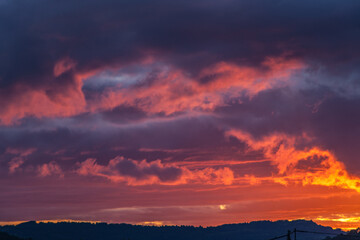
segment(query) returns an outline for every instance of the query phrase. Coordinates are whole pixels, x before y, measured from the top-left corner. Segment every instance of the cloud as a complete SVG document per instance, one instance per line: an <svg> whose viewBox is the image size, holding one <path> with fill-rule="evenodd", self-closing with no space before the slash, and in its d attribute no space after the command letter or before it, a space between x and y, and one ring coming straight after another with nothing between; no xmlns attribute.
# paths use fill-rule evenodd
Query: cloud
<svg viewBox="0 0 360 240"><path fill-rule="evenodd" d="M65 58L65 59L60 60L55 64L54 69L54 76L57 77L68 71L72 69L76 66L76 64L73 60L69 58Z"/></svg>
<svg viewBox="0 0 360 240"><path fill-rule="evenodd" d="M37 149L35 148L22 149L12 148L7 148L5 152L5 154L16 155L16 156L11 158L11 159L8 163L9 169L9 173L12 174L21 169L20 167L23 165L26 159L26 157L34 153Z"/></svg>
<svg viewBox="0 0 360 240"><path fill-rule="evenodd" d="M203 69L199 74L198 79L208 79L206 80L199 80L188 77L186 73L178 69L174 69L170 67L164 67L157 72L155 80L149 85L136 85L128 87L122 87L123 83L106 88L103 92L95 97L96 101L89 100L89 108L94 112L115 109L138 109L138 112L146 113L151 116L158 114L167 116L173 114L185 112L210 112L217 108L228 104L229 99L237 99L243 95L252 96L266 89L290 85L290 77L307 67L302 62L297 60L289 60L282 58L268 58L261 64L267 70L262 70L252 67L244 67L229 63L223 62L217 63L210 67ZM119 118L119 122L123 121Z"/></svg>
<svg viewBox="0 0 360 240"><path fill-rule="evenodd" d="M107 178L112 181L117 182L126 182L131 185L144 184L150 184L158 182L162 183L173 182L179 179L182 174L182 170L174 166L165 166L159 161L148 163L144 160L139 163L135 161L130 159L126 159L122 157L118 157L110 160L107 166L97 164L95 159L89 159L79 164L80 166L76 173L86 176L87 175L92 175L99 176Z"/></svg>
<svg viewBox="0 0 360 240"><path fill-rule="evenodd" d="M93 76L97 71L82 74L68 73L76 64L70 59L64 59L57 62L54 68L54 74L57 81L63 78L71 79L69 83L56 90L48 89L33 89L21 84L14 87L14 91L23 93L19 97L9 102L6 108L0 114L0 120L7 125L26 117L34 117L38 118L49 117L69 117L88 112L93 113L125 108L146 113L150 115L159 114L169 115L178 112L205 111L211 111L220 106L226 105L227 98L236 98L243 95L254 95L263 90L288 85L292 75L304 69L304 64L298 60L288 60L281 57L277 58L268 58L261 64L267 70L262 70L252 67L245 67L230 63L220 62L202 70L197 78L189 78L186 72L179 69L175 69L170 66L163 66L161 71L157 73L151 85L135 85L127 87L122 83L108 87L103 90L96 90L91 94L86 94L82 88L84 82L89 76ZM140 74L139 78L144 77Z"/></svg>
<svg viewBox="0 0 360 240"><path fill-rule="evenodd" d="M9 167L9 171L10 173L14 173L16 170L20 168L20 167L24 162L24 160L23 159L19 157L14 157L16 158L12 158L12 160L8 163Z"/></svg>
<svg viewBox="0 0 360 240"><path fill-rule="evenodd" d="M297 144L302 141L306 141L310 139L305 135L298 137L294 137L283 134L275 133L260 139L255 139L249 134L245 132L237 130L229 130L227 134L247 143L250 148L263 151L265 157L269 158L277 168L278 172L271 177L271 180L278 183L286 185L293 183L299 183L305 185L317 185L331 187L337 187L354 190L360 193L360 178L349 174L346 169L344 164L336 159L336 158L330 151L321 149L317 147L313 147L302 149L303 150L297 148Z"/></svg>
<svg viewBox="0 0 360 240"><path fill-rule="evenodd" d="M268 198L266 218L316 216L308 206L320 208L325 219L330 210L342 214L342 203L346 202L347 213L358 212L358 188L360 127L359 44L360 2L355 0L284 1L280 0L225 1L207 0L184 1L144 0L122 1L105 0L71 1L4 1L0 4L0 33L2 37L0 48L0 179L3 190L0 199L3 220L23 218L78 216L85 213L87 217L105 205L112 208L153 205L147 200L156 196L160 205L215 205L217 213L204 216L193 215L182 218L193 223L228 222L235 201L242 201L237 212L233 211L231 220L238 221L238 216L248 216L252 221L258 217L264 203L255 203L248 208L246 203ZM300 198L295 216L288 196ZM227 205L222 218L218 218L219 205ZM122 216L114 215L103 219L122 221ZM333 201L330 197L337 194L344 198ZM230 129L243 129L230 131L227 139L223 133ZM304 202L305 198L312 198L313 202ZM353 202L344 201L349 195ZM68 202L69 193L74 201ZM173 218L180 218L174 211Z"/></svg>
<svg viewBox="0 0 360 240"><path fill-rule="evenodd" d="M50 176L53 175L57 175L61 177L64 177L64 174L60 166L55 162L49 162L51 163L46 163L42 165L38 166L38 175L42 177Z"/></svg>
<svg viewBox="0 0 360 240"><path fill-rule="evenodd" d="M38 118L49 117L69 117L80 113L84 111L85 104L85 98L81 90L82 83L80 79L71 84L67 85L59 86L56 91L49 89L33 89L25 85L17 85L9 92L15 92L19 93L16 97L5 94L0 97L0 101L5 105L0 111L0 124L5 125L12 124L25 117L34 117ZM61 89L64 92L57 92Z"/></svg>
<svg viewBox="0 0 360 240"><path fill-rule="evenodd" d="M6 36L0 50L4 53L0 58L0 103L3 107L0 111L1 124L8 125L28 117L45 118L68 117L105 108L109 110L121 106L135 106L150 113L159 112L170 114L176 111L201 110L212 110L216 106L224 104L223 95L237 95L239 89L231 89L232 85L253 94L275 86L292 76L288 71L307 67L303 78L317 84L321 83L336 89L338 85L346 86L344 82L351 83L353 89L357 88L359 41L360 36L357 31L359 19L357 12L360 6L357 2L319 1L314 10L312 1L291 2L275 1L236 2L232 1L208 4L186 1L174 5L162 0L151 3L139 0L134 3L114 2L110 0L99 2L94 1L67 3L61 2L53 3L40 0L22 5L7 0L2 6L3 22L0 34ZM121 70L130 66L148 65L155 73L157 67L163 65L172 70L169 77L154 76L164 80L152 87L153 78L145 78L142 90L107 91L104 96L99 88L92 92L84 90L84 79L108 70ZM156 14L148 13L151 8ZM281 81L274 81L278 76ZM98 95L105 97L98 100ZM303 19L305 13L309 18Z"/></svg>
<svg viewBox="0 0 360 240"><path fill-rule="evenodd" d="M234 179L234 173L227 167L218 169L208 168L200 170L190 170L184 167L178 167L173 164L162 164L160 160L149 162L145 160L138 162L134 160L121 157L117 157L110 160L108 165L101 165L97 164L95 159L88 159L80 163L78 163L79 167L76 171L79 175L88 176L97 176L106 178L114 182L125 182L129 185L140 185L157 184L174 185L191 183L214 184L223 184L227 185L231 184Z"/></svg>
<svg viewBox="0 0 360 240"><path fill-rule="evenodd" d="M22 149L13 148L7 148L5 152L5 153L15 155L17 155L21 157L25 157L31 155L33 153L38 149L34 148Z"/></svg>

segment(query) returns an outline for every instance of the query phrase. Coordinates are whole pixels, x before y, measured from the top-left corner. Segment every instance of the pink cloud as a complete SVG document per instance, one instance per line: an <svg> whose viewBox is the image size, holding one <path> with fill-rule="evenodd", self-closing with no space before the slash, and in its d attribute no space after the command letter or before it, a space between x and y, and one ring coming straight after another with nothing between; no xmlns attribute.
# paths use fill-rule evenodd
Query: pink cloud
<svg viewBox="0 0 360 240"><path fill-rule="evenodd" d="M64 87L64 91L58 92L53 89L42 88L36 89L30 88L24 85L17 85L14 91L19 93L16 98L11 101L6 100L6 107L0 110L0 124L7 125L11 124L25 117L33 116L38 118L47 117L66 117L75 115L85 111L86 104L85 97L81 89L82 87L82 80L77 78L73 85Z"/></svg>
<svg viewBox="0 0 360 240"><path fill-rule="evenodd" d="M147 185L151 184L174 185L193 183L219 185L231 185L234 179L234 174L232 170L226 167L217 169L211 168L207 168L196 170L191 170L184 167L179 167L173 164L164 164L159 160L148 162L145 159L139 162L131 159L126 159L123 157L117 157L109 161L108 165L101 165L97 163L95 159L88 159L84 162L78 163L79 167L76 171L79 175L104 177L114 182L124 182L130 185Z"/></svg>
<svg viewBox="0 0 360 240"><path fill-rule="evenodd" d="M206 83L201 83L196 79L189 78L186 73L175 69L168 69L164 70L157 76L157 80L149 87L143 87L130 89L126 88L115 89L110 88L89 106L92 112L101 109L111 109L121 105L135 106L150 114L161 112L168 114L181 111L212 111L215 107L225 105L226 103L224 96L231 97L240 97L245 91L250 97L266 89L288 85L292 76L297 72L307 67L299 60L289 60L282 58L269 58L263 62L263 67L267 70L261 70L251 67L238 66L234 64L224 62L220 62L203 70L198 77L200 79L210 77L210 81Z"/></svg>
<svg viewBox="0 0 360 240"><path fill-rule="evenodd" d="M9 168L9 172L12 174L21 169L21 167L24 163L26 159L26 157L30 155L36 151L38 149L34 148L23 149L11 148L7 148L5 152L5 154L17 155L17 156L12 158L8 164Z"/></svg>
<svg viewBox="0 0 360 240"><path fill-rule="evenodd" d="M22 149L14 148L7 148L5 152L6 153L15 155L19 155L21 157L25 157L32 154L33 153L38 149L34 148Z"/></svg>
<svg viewBox="0 0 360 240"><path fill-rule="evenodd" d="M73 60L69 58L65 58L60 60L55 64L53 72L54 72L54 76L57 77L66 72L72 69L76 66L76 62Z"/></svg>
<svg viewBox="0 0 360 240"><path fill-rule="evenodd" d="M231 63L221 62L204 69L196 78L190 78L188 74L180 70L165 66L157 76L156 81L150 85L146 85L142 87L130 88L121 85L109 88L104 92L86 99L82 89L83 83L88 78L106 69L98 69L81 73L76 73L70 83L61 89L55 86L44 87L36 89L20 84L14 86L13 91L20 93L13 101L7 101L7 105L0 112L0 123L7 125L25 117L31 116L39 118L46 117L70 117L85 112L95 112L109 110L121 105L134 106L150 114L162 112L168 115L180 111L212 111L215 107L227 104L224 96L231 97L238 97L245 93L252 96L264 90L289 84L291 76L298 71L306 68L305 64L297 60L289 60L281 58L269 58L262 63L264 70L252 67L239 66ZM74 68L76 63L70 59L66 58L57 62L54 67L54 76L57 77ZM211 77L210 82L200 84L199 79Z"/></svg>
<svg viewBox="0 0 360 240"><path fill-rule="evenodd" d="M14 174L16 170L20 168L20 167L24 162L23 158L19 157L14 157L14 159L13 157L9 163L8 162L9 167L9 171L12 175L13 172Z"/></svg>
<svg viewBox="0 0 360 240"><path fill-rule="evenodd" d="M58 164L54 162L50 162L42 165L38 167L38 172L39 176L44 177L53 175L57 175L61 177L65 176L61 168Z"/></svg>

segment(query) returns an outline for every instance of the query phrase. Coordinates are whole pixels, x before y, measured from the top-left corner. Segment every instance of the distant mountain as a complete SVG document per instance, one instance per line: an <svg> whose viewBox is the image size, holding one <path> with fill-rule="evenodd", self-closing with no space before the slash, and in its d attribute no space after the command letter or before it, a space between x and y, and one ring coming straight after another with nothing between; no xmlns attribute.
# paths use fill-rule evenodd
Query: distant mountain
<svg viewBox="0 0 360 240"><path fill-rule="evenodd" d="M21 238L20 238L10 235L9 234L4 232L0 232L0 240L25 240Z"/></svg>
<svg viewBox="0 0 360 240"><path fill-rule="evenodd" d="M267 240L277 236L286 234L288 230L299 229L299 230L323 232L331 234L339 234L343 233L340 229L334 230L332 228L319 225L311 221L300 220L290 221L285 220L276 222L266 221L259 221L247 223L233 224L228 224L215 227L174 226L163 226L159 227L153 226L144 226L125 224L115 224L99 223L95 224L89 223L73 223L69 222L51 223L37 223L33 221L24 223L14 226L6 226L0 227L0 230L21 237L26 238L30 237L35 240ZM297 240L319 240L324 239L327 235L304 233L297 233Z"/></svg>
<svg viewBox="0 0 360 240"><path fill-rule="evenodd" d="M332 238L329 237L324 240L359 240L360 238L360 228L359 228L355 230L352 230L346 233L346 235L341 234L341 235L336 236Z"/></svg>

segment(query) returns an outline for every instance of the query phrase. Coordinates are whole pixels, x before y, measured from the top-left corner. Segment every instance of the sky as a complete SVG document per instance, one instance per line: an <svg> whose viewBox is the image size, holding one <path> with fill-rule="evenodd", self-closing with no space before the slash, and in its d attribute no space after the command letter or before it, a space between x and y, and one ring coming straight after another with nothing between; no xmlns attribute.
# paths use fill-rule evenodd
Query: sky
<svg viewBox="0 0 360 240"><path fill-rule="evenodd" d="M155 0L88 1L72 0L0 0L0 223L33 220L62 220L121 222L136 224L200 225L205 226L260 220L311 219L320 224L347 229L360 227L360 13L360 2L356 0L236 0L187 0L177 1Z"/></svg>

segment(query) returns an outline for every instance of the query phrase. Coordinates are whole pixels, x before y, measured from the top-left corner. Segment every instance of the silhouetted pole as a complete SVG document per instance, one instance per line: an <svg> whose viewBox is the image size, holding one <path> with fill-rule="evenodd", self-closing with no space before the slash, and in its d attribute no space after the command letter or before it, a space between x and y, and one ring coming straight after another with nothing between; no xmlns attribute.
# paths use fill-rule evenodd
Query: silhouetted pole
<svg viewBox="0 0 360 240"><path fill-rule="evenodd" d="M296 240L296 228L294 228L294 240Z"/></svg>
<svg viewBox="0 0 360 240"><path fill-rule="evenodd" d="M287 235L287 240L291 240L291 231L289 229Z"/></svg>

